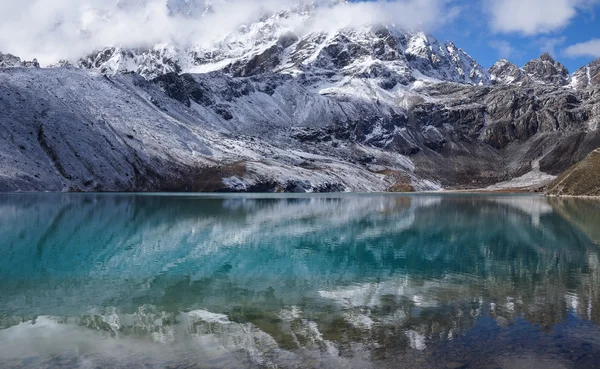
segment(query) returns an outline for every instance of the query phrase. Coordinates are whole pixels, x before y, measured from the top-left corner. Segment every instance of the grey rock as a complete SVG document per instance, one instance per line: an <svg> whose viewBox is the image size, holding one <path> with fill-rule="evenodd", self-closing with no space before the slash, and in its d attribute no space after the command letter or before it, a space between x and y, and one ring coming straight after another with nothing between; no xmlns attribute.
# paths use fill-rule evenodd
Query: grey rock
<svg viewBox="0 0 600 369"><path fill-rule="evenodd" d="M0 190L5 191L167 191L382 191L392 185L391 179L370 171L374 167L405 174L417 189L425 189L433 183L449 188L469 188L482 187L523 175L532 169L532 161L539 160L542 171L557 174L600 145L599 124L600 93L592 89L581 91L549 86L514 86L478 87L465 84L441 83L426 85L416 94L405 96L406 102L364 100L360 95L321 95L311 87L311 82L285 75L267 73L252 77L233 77L219 72L196 75L168 73L149 82L135 73L106 77L71 68L52 69L7 69L0 76L0 123L2 130Z"/></svg>
<svg viewBox="0 0 600 369"><path fill-rule="evenodd" d="M517 85L530 84L534 82L531 79L527 74L527 73L519 68L514 64L505 59L501 59L492 66L489 71L491 79L494 84L515 84Z"/></svg>
<svg viewBox="0 0 600 369"><path fill-rule="evenodd" d="M589 64L581 68L574 73L573 78L573 84L575 88L580 89L584 89L590 87L600 87L600 58L593 61Z"/></svg>
<svg viewBox="0 0 600 369"><path fill-rule="evenodd" d="M566 67L552 58L549 53L544 53L537 59L530 61L523 66L523 70L531 79L537 83L560 86L568 85L570 81L570 76Z"/></svg>
<svg viewBox="0 0 600 369"><path fill-rule="evenodd" d="M11 54L4 54L0 53L0 69L5 68L15 68L19 67L30 68L40 68L40 64L38 62L36 58L31 61L23 61L18 57Z"/></svg>

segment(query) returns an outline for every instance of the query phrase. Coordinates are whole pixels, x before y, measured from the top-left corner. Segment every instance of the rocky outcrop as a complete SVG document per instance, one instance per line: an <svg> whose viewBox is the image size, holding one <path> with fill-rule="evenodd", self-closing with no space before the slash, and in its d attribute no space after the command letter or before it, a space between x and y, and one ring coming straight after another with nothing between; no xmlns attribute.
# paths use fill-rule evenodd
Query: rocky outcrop
<svg viewBox="0 0 600 369"><path fill-rule="evenodd" d="M566 67L552 58L549 53L544 53L537 59L532 60L525 64L522 69L535 83L558 86L567 86L570 82L570 75Z"/></svg>
<svg viewBox="0 0 600 369"><path fill-rule="evenodd" d="M582 161L572 167L564 173L548 187L547 193L550 195L563 196L600 196L600 149L597 149Z"/></svg>
<svg viewBox="0 0 600 369"><path fill-rule="evenodd" d="M574 73L572 82L572 86L578 89L584 89L590 87L600 87L600 58L593 61L589 64L581 68Z"/></svg>
<svg viewBox="0 0 600 369"><path fill-rule="evenodd" d="M36 58L31 61L22 61L19 57L9 54L4 54L0 53L0 69L5 68L23 67L28 68L39 68L40 64L38 62Z"/></svg>
<svg viewBox="0 0 600 369"><path fill-rule="evenodd" d="M517 85L530 84L533 82L529 76L522 70L512 63L506 59L501 59L492 66L489 71L491 80L493 84L513 84Z"/></svg>
<svg viewBox="0 0 600 369"><path fill-rule="evenodd" d="M518 86L529 85L568 86L571 82L571 76L565 66L552 58L549 53L544 53L538 59L534 59L525 64L521 69L514 64L505 59L502 59L494 64L489 70L491 81L495 84L518 85Z"/></svg>
<svg viewBox="0 0 600 369"><path fill-rule="evenodd" d="M74 63L78 68L94 70L107 75L114 75L133 71L149 79L154 78L169 73L178 73L182 71L179 59L178 49L174 46L158 45L150 49L125 49L113 47L108 47L94 52L78 60ZM63 65L69 62L62 61L57 67L65 66Z"/></svg>
<svg viewBox="0 0 600 369"><path fill-rule="evenodd" d="M425 75L442 80L479 85L486 85L490 82L488 74L475 60L451 42L447 42L442 44L434 38L418 32L415 36L410 37L405 51L405 55L412 67L417 71Z"/></svg>

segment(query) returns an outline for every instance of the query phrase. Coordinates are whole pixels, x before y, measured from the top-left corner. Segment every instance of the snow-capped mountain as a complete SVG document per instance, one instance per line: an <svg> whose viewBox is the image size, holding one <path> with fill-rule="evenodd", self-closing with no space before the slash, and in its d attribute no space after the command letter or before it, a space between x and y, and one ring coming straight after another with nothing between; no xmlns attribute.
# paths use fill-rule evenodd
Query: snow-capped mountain
<svg viewBox="0 0 600 369"><path fill-rule="evenodd" d="M306 73L310 74L337 73L343 76L360 76L366 73L384 75L398 81L411 81L421 76L447 81L471 84L489 84L488 72L465 52L451 42L441 43L432 36L419 32L409 32L394 26L377 25L335 29L326 31L310 30L313 17L318 6L345 6L339 2L306 2L286 10L266 15L254 23L240 26L238 30L210 43L191 45L159 45L148 48L129 49L110 47L95 52L75 62L77 66L113 75L117 73L131 71L136 72L149 79L171 72L203 73L213 71L223 71L234 76L249 76L269 72L274 72L295 75ZM197 3L179 2L178 13L190 14L188 8L200 9ZM203 12L210 11L210 2L202 6Z"/></svg>
<svg viewBox="0 0 600 369"><path fill-rule="evenodd" d="M295 5L275 11L266 9L253 21L241 25L234 31L223 34L215 39L183 43L177 41L142 47L131 48L114 45L97 50L79 59L60 63L55 66L72 65L110 75L134 71L149 80L169 73L203 73L220 71L236 77L246 77L266 73L276 73L293 75L311 75L362 78L366 76L382 79L382 84L391 88L398 83L407 84L417 80L434 80L475 85L506 84L532 84L581 87L588 71L578 71L577 83L571 84L573 78L565 67L546 53L519 68L504 58L487 70L463 50L451 42L440 42L434 37L418 31L409 31L390 24L376 24L315 30L315 19L322 9L348 6L348 0L299 0ZM201 22L227 0L170 0L166 3L171 14ZM121 0L125 7L129 2ZM592 76L595 68L591 65Z"/></svg>
<svg viewBox="0 0 600 369"><path fill-rule="evenodd" d="M323 9L348 6L348 0L299 0L295 5L277 10L264 9L253 21L239 25L235 31L224 33L217 38L195 42L173 40L169 42L135 48L109 45L76 60L64 60L50 67L72 66L99 72L106 75L134 72L149 80L170 73L204 73L219 71L235 77L246 77L269 73L287 74L293 76L304 75L313 80L325 77L328 81L346 78L365 78L378 79L383 87L392 88L398 84L407 85L417 80L452 82L474 85L507 84L521 85L528 84L567 86L582 88L591 85L596 77L599 63L591 63L571 76L566 68L546 53L519 68L506 59L500 60L487 71L463 50L450 41L440 42L434 37L419 31L409 31L392 24L375 24L346 27L330 27L326 30L315 28L315 19ZM221 11L228 0L170 0L165 4L172 15L200 23L216 11ZM10 55L4 55L0 67L19 66L37 66L37 61L23 62ZM118 0L121 7L130 7L146 0Z"/></svg>
<svg viewBox="0 0 600 369"><path fill-rule="evenodd" d="M135 48L110 46L73 61L63 61L50 68L36 68L37 62L24 62L12 55L0 55L0 132L0 191L32 190L119 191L388 191L431 190L443 188L480 188L502 182L502 186L541 186L600 146L600 95L598 91L598 60L570 76L564 67L546 54L520 68L504 59L487 71L453 42L443 43L420 31L407 31L393 25L362 25L316 29L312 20L320 6L346 6L344 1L322 2L304 2L287 9L262 13L258 19L209 42L160 44ZM219 5L203 2L201 15L190 13L198 2L179 2L171 11L186 20L206 17Z"/></svg>

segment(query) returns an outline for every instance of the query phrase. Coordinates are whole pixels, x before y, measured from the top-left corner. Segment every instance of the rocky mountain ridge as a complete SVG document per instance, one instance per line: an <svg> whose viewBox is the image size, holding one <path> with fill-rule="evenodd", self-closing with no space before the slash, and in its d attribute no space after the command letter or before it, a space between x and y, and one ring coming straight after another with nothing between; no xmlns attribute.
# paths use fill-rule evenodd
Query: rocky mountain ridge
<svg viewBox="0 0 600 369"><path fill-rule="evenodd" d="M169 73L204 73L214 71L221 71L236 77L246 77L269 72L293 75L304 74L329 74L334 73L360 76L364 73L376 73L391 76L400 82L413 81L423 76L440 80L472 84L489 84L489 76L486 70L465 52L451 42L440 42L432 36L416 31L409 31L394 25L330 26L326 29L317 28L315 18L320 17L322 11L335 7L342 8L349 5L346 0L299 1L296 5L276 11L266 11L253 21L240 25L235 31L225 32L215 39L176 43L171 42L134 48L115 46L104 47L76 60L62 61L53 66L61 67L70 66L97 71L109 75L134 71L148 80ZM206 15L212 13L212 2L186 1L171 1L168 5L172 12L190 17L201 23Z"/></svg>
<svg viewBox="0 0 600 369"><path fill-rule="evenodd" d="M546 52L537 59L533 59L520 68L506 59L499 60L487 71L470 56L450 42L441 43L432 36L421 33L403 35L409 39L403 51L385 50L363 51L362 60L355 59L360 53L348 54L348 49L353 50L352 40L343 31L327 40L331 44L312 46L308 52L300 49L306 45L307 40L299 40L292 44L297 50L287 50L282 46L297 39L292 33L280 38L274 45L263 50L251 52L233 61L204 52L204 57L199 57L197 52L186 50L182 51L172 45L157 45L150 49L126 49L115 47L107 47L78 60L74 63L65 60L48 67L74 67L96 71L108 75L131 72L138 73L148 80L170 73L201 73L220 71L240 78L270 72L295 75L313 72L312 68L361 77L361 73L380 73L397 76L399 83L427 78L447 82L453 82L487 86L500 84L511 85L544 85L581 89L600 86L600 58L570 74L564 65L556 61ZM361 36L376 43L395 42L379 35L389 33L388 28L370 30ZM24 62L0 61L0 68L17 66L40 67L38 61ZM282 66L281 62L285 53L293 55L296 59ZM313 41L328 37L323 35L312 35ZM325 53L336 48L343 50L337 54ZM307 53L317 49L323 54L317 55ZM339 46L341 42L352 44Z"/></svg>
<svg viewBox="0 0 600 369"><path fill-rule="evenodd" d="M108 75L133 71L149 79L173 72L204 73L214 71L221 71L236 77L247 77L272 72L292 75L334 73L359 76L365 73L375 73L392 76L400 82L413 81L422 76L445 81L486 85L490 83L487 71L461 49L450 42L442 43L433 37L420 32L410 33L387 27L367 27L362 29L346 29L331 33L314 32L301 37L292 32L275 31L271 37L265 37L258 46L236 48L225 42L216 50L194 47L183 49L170 45L158 45L150 49L126 49L110 47L91 54L75 62L76 67L98 71Z"/></svg>
<svg viewBox="0 0 600 369"><path fill-rule="evenodd" d="M544 53L537 59L533 59L520 68L506 59L501 59L492 66L489 71L491 80L493 84L520 85L518 86L538 84L539 85L566 87L577 89L583 89L600 85L600 79L595 76L599 73L600 59L595 60L588 65L581 68L571 75L565 66L559 62L555 61L549 53Z"/></svg>
<svg viewBox="0 0 600 369"><path fill-rule="evenodd" d="M378 74L388 79L389 84L396 82L404 84L417 80L432 79L442 82L454 82L485 86L499 84L567 86L578 89L600 84L600 58L570 75L566 67L546 53L530 61L520 68L503 58L487 70L463 50L450 41L441 42L431 35L416 31L409 31L395 25L379 24L323 29L315 28L314 19L324 10L349 6L348 0L325 0L299 1L296 5L276 11L266 10L256 19L214 39L188 43L165 43L133 48L116 46L102 48L76 60L65 60L45 67L75 67L99 72L107 75L134 72L149 80L170 73L203 73L218 71L237 77L245 77L268 73L278 73L296 76L301 74L318 76L336 74L360 78L367 74ZM201 22L214 11L212 1L194 0L169 0L166 5L171 13ZM11 55L5 55L0 62L0 67L25 66L39 66L36 60L22 63ZM123 7L129 3L123 0Z"/></svg>
<svg viewBox="0 0 600 369"><path fill-rule="evenodd" d="M0 53L0 68L16 68L20 67L31 68L40 68L40 64L38 62L36 58L31 61L24 61L20 58L16 56L10 54L6 54Z"/></svg>

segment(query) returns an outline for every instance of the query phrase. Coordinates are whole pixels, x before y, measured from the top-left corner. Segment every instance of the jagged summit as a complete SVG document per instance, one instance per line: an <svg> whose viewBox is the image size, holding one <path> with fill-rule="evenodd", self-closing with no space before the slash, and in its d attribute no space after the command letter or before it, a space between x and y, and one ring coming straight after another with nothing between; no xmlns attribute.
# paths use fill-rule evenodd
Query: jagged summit
<svg viewBox="0 0 600 369"><path fill-rule="evenodd" d="M144 49L133 49L110 47L95 52L75 62L81 68L96 70L106 74L115 74L130 71L134 71L149 79L172 72L204 73L214 71L222 71L233 76L246 77L264 73L279 73L293 75L305 74L318 75L335 73L339 78L357 76L383 79L382 83L391 87L398 83L408 83L421 77L476 85L481 84L486 85L490 83L488 72L463 50L450 42L442 43L433 37L421 32L409 32L393 26L375 25L324 31L318 30L302 33L288 26L286 20L292 11L308 23L312 14L295 8L288 11L273 14L256 23L240 27L238 32L226 35L221 39L210 44L194 45L160 45Z"/></svg>
<svg viewBox="0 0 600 369"><path fill-rule="evenodd" d="M521 85L528 85L532 84L556 86L571 86L577 88L584 88L588 86L587 79L583 78L577 78L580 82L576 85L571 82L576 77L570 75L568 70L564 65L557 61L548 53L544 53L539 58L530 60L521 69L506 59L501 59L492 66L489 71L491 79L494 84ZM576 72L585 77L587 73L581 70Z"/></svg>
<svg viewBox="0 0 600 369"><path fill-rule="evenodd" d="M149 80L171 73L186 73L199 74L218 71L234 77L250 77L272 73L297 77L304 76L306 80L328 84L335 82L344 83L353 78L373 81L387 91L399 85L408 86L415 81L440 82L452 82L473 85L501 84L518 86L536 84L580 88L598 85L598 63L584 67L571 76L565 66L555 60L548 52L520 67L505 59L500 60L487 70L462 49L450 41L442 42L423 32L407 30L391 24L376 24L349 26L320 25L327 29L318 28L314 19L320 9L348 4L348 0L299 0L291 6L266 8L254 15L255 19L230 32L224 32L215 39L163 43L136 48L111 45L94 51L76 60L64 60L50 67L73 67L95 71L108 75L135 72ZM223 11L229 0L168 0L167 6L173 15L193 18L199 23L214 12ZM0 68L14 66L37 66L37 61L22 62L15 57L4 56L0 63ZM125 7L138 0L118 0Z"/></svg>
<svg viewBox="0 0 600 369"><path fill-rule="evenodd" d="M323 22L323 14L318 11L350 5L347 0L319 0L315 1L300 1L286 8L266 7L250 17L251 21L226 32L217 32L209 37L188 37L163 43L134 47L118 45L108 45L75 60L64 60L50 67L72 66L111 75L134 71L149 80L169 73L203 73L218 71L237 77L248 77L266 73L275 73L295 76L302 75L318 78L325 77L336 80L355 77L375 79L386 88L393 88L397 83L408 84L417 79L425 79L455 82L476 85L490 83L488 72L463 50L451 42L442 42L422 32L408 31L396 25L376 24L365 24L349 26L343 23ZM167 3L170 13L176 16L190 17L200 24L213 12L223 12L228 1L222 0L172 0ZM134 0L118 0L121 7L130 7Z"/></svg>
<svg viewBox="0 0 600 369"><path fill-rule="evenodd" d="M531 79L537 83L543 84L563 86L570 84L570 74L566 67L562 64L554 60L549 53L544 53L537 59L532 60L525 64L522 69L531 77Z"/></svg>

